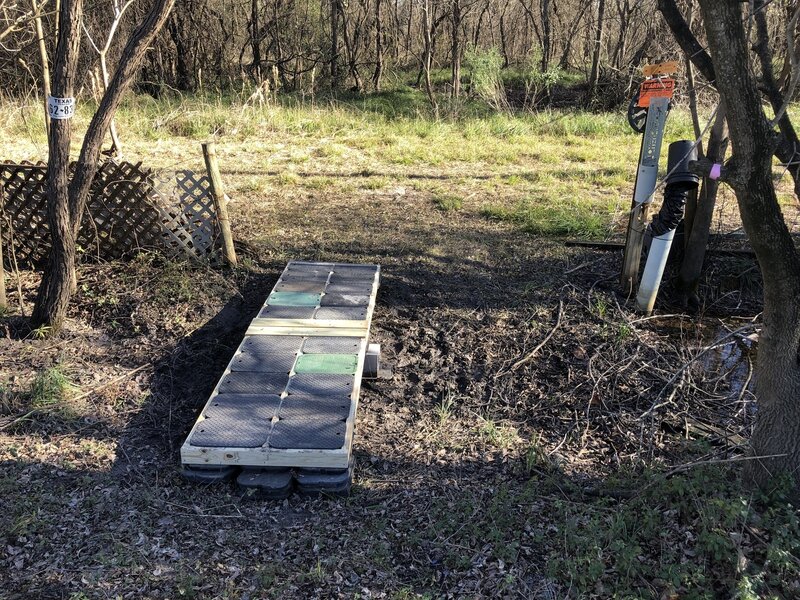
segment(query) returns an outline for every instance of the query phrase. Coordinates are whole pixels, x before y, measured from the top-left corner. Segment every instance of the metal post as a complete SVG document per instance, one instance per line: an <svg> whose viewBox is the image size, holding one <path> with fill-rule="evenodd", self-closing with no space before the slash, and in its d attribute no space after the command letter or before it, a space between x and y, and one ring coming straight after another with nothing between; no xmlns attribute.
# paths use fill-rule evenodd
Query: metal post
<svg viewBox="0 0 800 600"><path fill-rule="evenodd" d="M631 213L630 214L620 282L626 295L631 296L638 287L638 274L645 231L647 226L649 210L658 177L658 167L665 124L670 102L669 98L655 97L650 100L635 187Z"/></svg>

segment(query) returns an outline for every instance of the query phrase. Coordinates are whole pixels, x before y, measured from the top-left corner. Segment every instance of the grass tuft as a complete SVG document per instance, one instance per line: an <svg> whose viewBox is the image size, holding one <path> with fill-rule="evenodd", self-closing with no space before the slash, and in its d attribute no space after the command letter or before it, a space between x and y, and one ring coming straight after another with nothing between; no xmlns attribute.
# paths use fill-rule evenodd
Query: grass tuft
<svg viewBox="0 0 800 600"><path fill-rule="evenodd" d="M481 214L487 218L514 223L529 233L540 235L565 236L580 236L590 238L602 238L608 235L615 212L607 206L598 206L575 200L563 200L559 202L536 202L529 199L523 199L511 207L497 204L486 205L481 210Z"/></svg>
<svg viewBox="0 0 800 600"><path fill-rule="evenodd" d="M34 409L38 409L47 408L66 403L74 391L74 387L69 380L65 373L63 366L58 365L45 369L38 373L31 384L29 404Z"/></svg>
<svg viewBox="0 0 800 600"><path fill-rule="evenodd" d="M434 204L436 208L443 212L458 211L462 209L463 201L461 197L455 194L441 193L434 196Z"/></svg>

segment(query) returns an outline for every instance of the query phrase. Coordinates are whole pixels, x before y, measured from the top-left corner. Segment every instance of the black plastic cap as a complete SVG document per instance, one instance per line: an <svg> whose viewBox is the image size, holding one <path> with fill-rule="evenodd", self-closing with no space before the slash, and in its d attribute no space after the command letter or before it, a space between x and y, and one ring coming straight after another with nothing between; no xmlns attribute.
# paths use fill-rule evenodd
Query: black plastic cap
<svg viewBox="0 0 800 600"><path fill-rule="evenodd" d="M697 149L695 143L689 140L681 140L669 144L668 154L667 171L668 175L666 181L667 185L678 183L689 183L697 186L701 177L689 171L689 162L697 160Z"/></svg>

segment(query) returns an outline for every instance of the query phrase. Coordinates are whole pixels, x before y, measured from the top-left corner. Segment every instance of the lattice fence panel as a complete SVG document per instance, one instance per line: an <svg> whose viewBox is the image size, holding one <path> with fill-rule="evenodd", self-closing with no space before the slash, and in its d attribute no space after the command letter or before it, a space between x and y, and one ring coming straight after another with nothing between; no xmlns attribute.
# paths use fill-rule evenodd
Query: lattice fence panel
<svg viewBox="0 0 800 600"><path fill-rule="evenodd" d="M123 258L143 249L159 251L171 258L191 258L215 261L219 259L219 234L208 177L186 170L158 173L142 168L141 163L107 161L100 166L93 182L77 241L85 256L107 260ZM3 240L5 247L14 253L19 264L41 265L46 258L50 245L46 192L46 165L27 163L0 163L0 179L4 184L2 215Z"/></svg>

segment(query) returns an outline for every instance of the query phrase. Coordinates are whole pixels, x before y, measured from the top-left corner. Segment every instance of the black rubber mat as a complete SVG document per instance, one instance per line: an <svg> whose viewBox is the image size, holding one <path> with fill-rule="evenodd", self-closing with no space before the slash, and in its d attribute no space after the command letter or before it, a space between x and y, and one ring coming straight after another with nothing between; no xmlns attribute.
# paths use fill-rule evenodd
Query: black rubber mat
<svg viewBox="0 0 800 600"><path fill-rule="evenodd" d="M302 347L302 352L306 354L357 354L361 345L361 339L354 337L319 336L321 337L310 337L305 340Z"/></svg>
<svg viewBox="0 0 800 600"><path fill-rule="evenodd" d="M329 294L346 294L371 295L373 290L373 284L356 281L341 281L337 283L331 283L325 288L325 292Z"/></svg>
<svg viewBox="0 0 800 600"><path fill-rule="evenodd" d="M301 420L285 419L279 421L275 424L269 439L269 446L278 449L337 449L344 447L346 424L341 421L333 421L325 419L311 419L305 418Z"/></svg>
<svg viewBox="0 0 800 600"><path fill-rule="evenodd" d="M291 370L295 362L296 358L296 354L273 354L253 353L246 350L235 355L230 367L232 371L240 371L266 373L288 374Z"/></svg>
<svg viewBox="0 0 800 600"><path fill-rule="evenodd" d="M300 336L294 336L257 335L245 337L240 350L267 355L276 354L285 354L298 353L302 345L304 337Z"/></svg>
<svg viewBox="0 0 800 600"><path fill-rule="evenodd" d="M292 281L279 281L274 288L274 291L288 291L308 293L319 293L324 290L326 281L323 279L316 280L312 279L299 279Z"/></svg>
<svg viewBox="0 0 800 600"><path fill-rule="evenodd" d="M281 400L277 395L221 395L213 398L203 414L205 418L199 422L190 439L190 444L194 446L255 448L265 445L269 439L273 418L277 413Z"/></svg>
<svg viewBox="0 0 800 600"><path fill-rule="evenodd" d="M281 282L288 284L307 283L305 284L312 283L324 286L328 280L328 276L324 274L317 275L310 273L294 273L290 274L284 274L281 278ZM277 291L284 291L282 290L274 290Z"/></svg>
<svg viewBox="0 0 800 600"><path fill-rule="evenodd" d="M364 279L370 279L374 277L378 269L376 265L359 265L337 264L333 266L332 270L335 275L346 277L356 277Z"/></svg>
<svg viewBox="0 0 800 600"><path fill-rule="evenodd" d="M287 269L331 269L338 263L326 262L299 261L290 261L287 265Z"/></svg>
<svg viewBox="0 0 800 600"><path fill-rule="evenodd" d="M329 285L333 285L337 286L341 285L360 286L369 284L370 285L374 283L372 279L368 277L358 277L334 273L330 278Z"/></svg>
<svg viewBox="0 0 800 600"><path fill-rule="evenodd" d="M250 372L239 371L227 374L223 379L219 386L219 394L275 394L280 395L284 390L289 379L288 373L272 373Z"/></svg>
<svg viewBox="0 0 800 600"><path fill-rule="evenodd" d="M366 308L354 307L320 307L314 315L314 319L319 320L349 320L360 321L366 319Z"/></svg>
<svg viewBox="0 0 800 600"><path fill-rule="evenodd" d="M258 316L261 318L298 319L312 319L316 307L308 306L265 306L260 312Z"/></svg>
<svg viewBox="0 0 800 600"><path fill-rule="evenodd" d="M333 268L332 266L308 265L302 265L295 263L288 266L281 277L285 277L287 275L312 275L316 277L326 276L330 275Z"/></svg>
<svg viewBox="0 0 800 600"><path fill-rule="evenodd" d="M312 397L292 395L285 398L278 410L277 416L281 419L297 420L301 419L337 421L345 421L350 414L351 404L350 396Z"/></svg>
<svg viewBox="0 0 800 600"><path fill-rule="evenodd" d="M369 305L370 299L370 295L365 295L342 293L337 293L327 292L321 299L321 306L325 307L329 306L334 307L360 307L365 308Z"/></svg>
<svg viewBox="0 0 800 600"><path fill-rule="evenodd" d="M291 394L305 396L349 396L352 392L355 377L348 375L309 374L296 374L290 380L287 392Z"/></svg>

